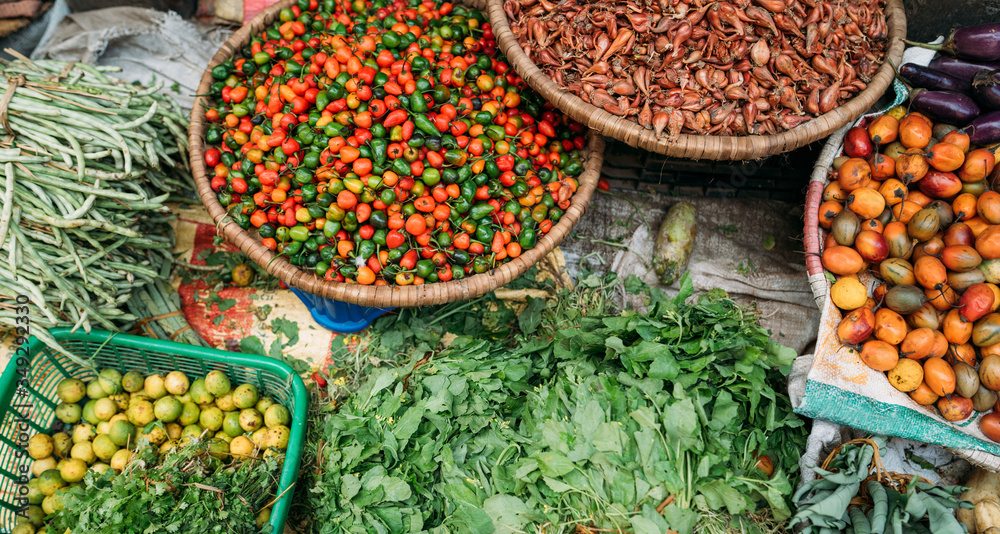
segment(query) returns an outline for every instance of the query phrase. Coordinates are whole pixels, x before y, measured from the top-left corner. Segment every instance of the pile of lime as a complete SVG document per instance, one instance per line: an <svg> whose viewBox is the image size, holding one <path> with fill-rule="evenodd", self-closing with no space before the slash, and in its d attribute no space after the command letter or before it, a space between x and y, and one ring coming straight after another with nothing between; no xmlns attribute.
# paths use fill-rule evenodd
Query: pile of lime
<svg viewBox="0 0 1000 534"><path fill-rule="evenodd" d="M136 456L141 447L154 447L163 456L195 439L207 440L208 452L222 461L283 454L289 443L291 414L288 408L265 396L253 384L241 384L234 388L226 373L216 370L193 382L181 371L146 376L134 371L123 373L113 369L104 369L90 382L68 377L58 384L57 393L61 402L55 409L57 419L64 423L64 430L53 434L35 434L27 442L27 454L33 459L27 497L29 504L25 520L12 530L12 534L31 534L42 525L44 517L61 508L59 491L81 483L88 469L101 474L111 469L119 474Z"/></svg>

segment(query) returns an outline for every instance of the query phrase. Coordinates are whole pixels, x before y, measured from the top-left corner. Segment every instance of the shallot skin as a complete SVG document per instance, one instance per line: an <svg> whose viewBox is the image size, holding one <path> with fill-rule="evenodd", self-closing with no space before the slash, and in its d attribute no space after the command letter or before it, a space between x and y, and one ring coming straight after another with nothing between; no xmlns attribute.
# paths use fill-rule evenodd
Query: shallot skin
<svg viewBox="0 0 1000 534"><path fill-rule="evenodd" d="M545 74L592 105L653 130L658 137L671 139L682 133L702 135L770 135L792 128L830 111L861 92L885 59L888 32L883 0L608 0L599 4L576 0L506 0L504 7L513 33L527 55Z"/></svg>

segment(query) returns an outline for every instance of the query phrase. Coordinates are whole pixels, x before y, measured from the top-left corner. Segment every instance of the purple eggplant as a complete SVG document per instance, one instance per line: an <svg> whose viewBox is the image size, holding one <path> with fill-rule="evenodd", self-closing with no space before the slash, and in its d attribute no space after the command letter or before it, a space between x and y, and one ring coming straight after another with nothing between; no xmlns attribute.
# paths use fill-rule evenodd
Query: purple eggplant
<svg viewBox="0 0 1000 534"><path fill-rule="evenodd" d="M933 91L922 89L917 89L911 93L910 102L912 108L933 118L955 125L965 125L980 115L980 109L972 98L964 94L951 91Z"/></svg>
<svg viewBox="0 0 1000 534"><path fill-rule="evenodd" d="M937 55L928 66L933 69L937 70L958 78L971 81L972 79L980 70L985 69L993 70L1000 69L1000 61L991 62L983 61L969 61L941 55Z"/></svg>
<svg viewBox="0 0 1000 534"><path fill-rule="evenodd" d="M922 88L931 90L952 91L968 94L971 90L971 84L969 80L957 77L938 70L910 63L901 66L899 70L899 75L905 79L912 86L918 88Z"/></svg>
<svg viewBox="0 0 1000 534"><path fill-rule="evenodd" d="M909 44L920 47L939 51L952 56L973 60L992 61L1000 60L1000 23L990 23L981 25L973 26L956 29L942 44L930 44L904 41Z"/></svg>
<svg viewBox="0 0 1000 534"><path fill-rule="evenodd" d="M987 108L995 110L1000 109L1000 80L997 79L996 75L999 71L992 71L983 69L973 78L972 87L972 95L979 103Z"/></svg>
<svg viewBox="0 0 1000 534"><path fill-rule="evenodd" d="M970 138L970 143L974 145L989 145L1000 141L1000 111L993 111L977 118L967 125L963 130Z"/></svg>

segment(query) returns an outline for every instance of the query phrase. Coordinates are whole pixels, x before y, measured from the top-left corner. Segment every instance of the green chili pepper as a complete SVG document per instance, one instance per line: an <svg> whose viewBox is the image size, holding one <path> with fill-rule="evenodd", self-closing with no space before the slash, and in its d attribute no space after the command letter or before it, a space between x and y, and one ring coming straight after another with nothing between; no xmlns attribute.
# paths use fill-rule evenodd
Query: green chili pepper
<svg viewBox="0 0 1000 534"><path fill-rule="evenodd" d="M387 151L388 143L385 139L374 138L369 142L371 147L373 160L376 165L382 165L386 160L387 156L386 151Z"/></svg>
<svg viewBox="0 0 1000 534"><path fill-rule="evenodd" d="M530 228L525 228L524 230L523 228L519 237L519 243L522 249L526 250L534 247L537 241L536 234L534 230Z"/></svg>
<svg viewBox="0 0 1000 534"><path fill-rule="evenodd" d="M416 114L420 114L424 113L427 109L427 104L421 93L418 92L411 95L409 103L409 109Z"/></svg>
<svg viewBox="0 0 1000 534"><path fill-rule="evenodd" d="M426 279L434 272L435 268L434 263L429 260L421 260L416 263L416 272L417 276Z"/></svg>
<svg viewBox="0 0 1000 534"><path fill-rule="evenodd" d="M324 227L323 232L325 237L329 239L335 237L341 228L341 222L335 221L328 219Z"/></svg>
<svg viewBox="0 0 1000 534"><path fill-rule="evenodd" d="M375 254L376 246L374 242L370 240L362 240L358 247L358 255L362 258L366 260L371 257Z"/></svg>
<svg viewBox="0 0 1000 534"><path fill-rule="evenodd" d="M422 132L428 135L437 137L440 133L440 132L431 120L424 115L419 114L414 116L414 126Z"/></svg>
<svg viewBox="0 0 1000 534"><path fill-rule="evenodd" d="M409 164L404 159L401 158L393 160L392 165L392 169L397 175L401 176L407 176L411 175L411 168Z"/></svg>

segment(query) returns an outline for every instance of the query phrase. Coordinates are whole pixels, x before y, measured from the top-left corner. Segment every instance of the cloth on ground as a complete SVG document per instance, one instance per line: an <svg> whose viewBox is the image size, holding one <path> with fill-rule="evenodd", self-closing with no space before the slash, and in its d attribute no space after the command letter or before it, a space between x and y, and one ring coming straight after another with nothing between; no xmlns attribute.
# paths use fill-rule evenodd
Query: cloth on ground
<svg viewBox="0 0 1000 534"><path fill-rule="evenodd" d="M772 331L775 340L802 353L815 339L819 317L805 273L801 239L801 207L771 200L667 197L653 191L620 193L614 190L611 194L595 193L590 209L561 246L566 257L569 270L574 275L581 269L603 272L609 269L615 271L621 279L633 274L649 284L658 284L657 278L651 264L656 233L669 207L680 199L693 203L697 213L697 230L694 248L687 267L696 291L702 292L720 287L741 304L755 303L764 326ZM665 289L668 293L677 289L677 283ZM633 306L642 305L637 300L628 303Z"/></svg>
<svg viewBox="0 0 1000 534"><path fill-rule="evenodd" d="M204 68L226 39L231 35L231 31L195 21L186 21L175 13L132 7L118 7L70 14L63 18L52 34L39 45L31 57L35 59L52 59L66 61L82 61L87 63L120 67L123 71L113 75L130 82L140 82L147 86L157 82L162 83L164 92L174 97L183 108L191 109Z"/></svg>

